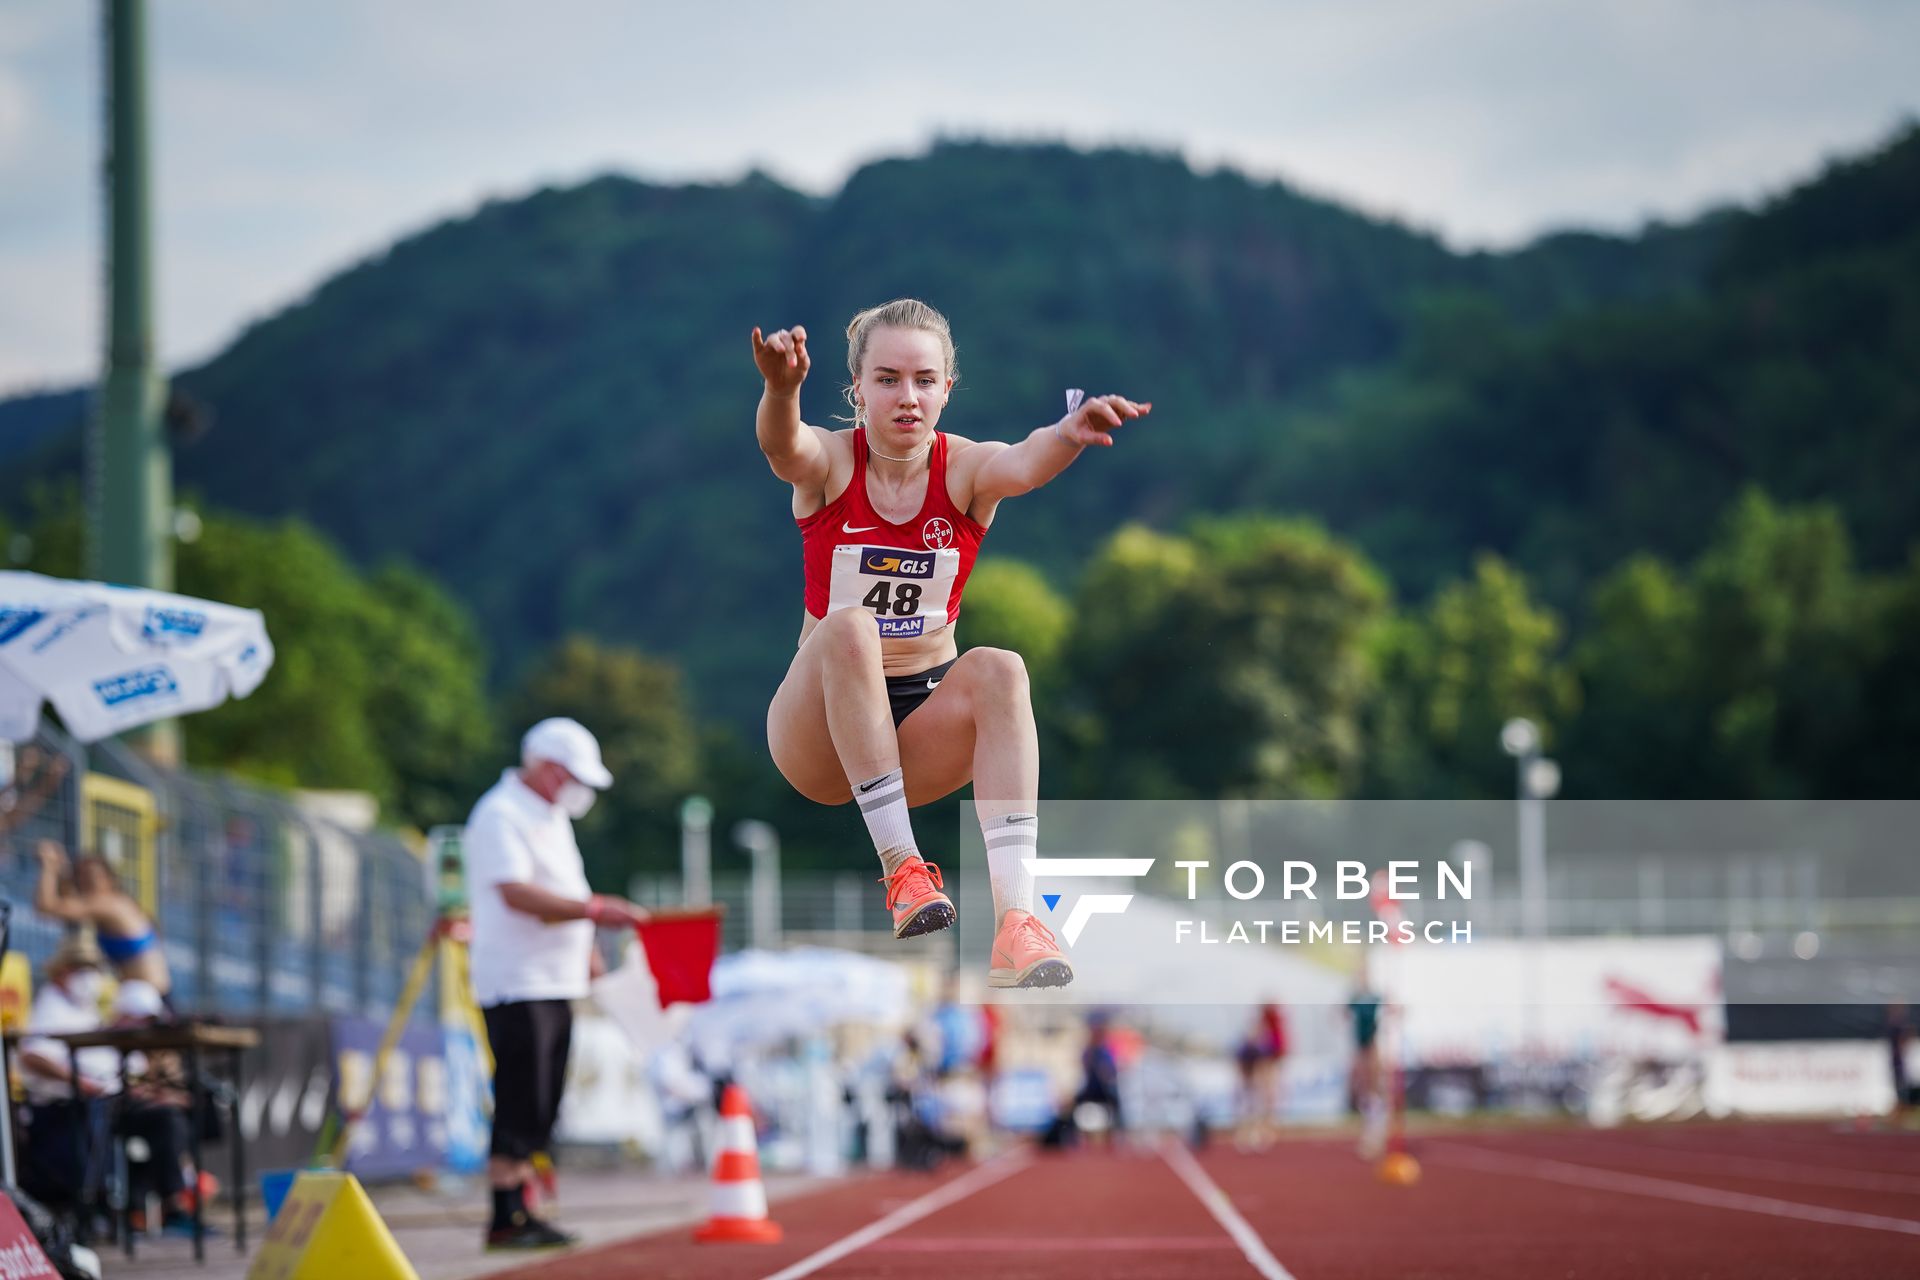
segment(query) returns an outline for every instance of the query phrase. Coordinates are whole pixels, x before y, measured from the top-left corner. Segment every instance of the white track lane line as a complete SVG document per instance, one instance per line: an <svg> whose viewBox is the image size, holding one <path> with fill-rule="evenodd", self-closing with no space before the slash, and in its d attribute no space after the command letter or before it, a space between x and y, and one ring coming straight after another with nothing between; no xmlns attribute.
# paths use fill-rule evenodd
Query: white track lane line
<svg viewBox="0 0 1920 1280"><path fill-rule="evenodd" d="M1698 1186L1690 1183L1601 1169L1538 1157L1515 1156L1476 1147L1447 1144L1423 1144L1423 1152L1435 1162L1517 1176L1539 1178L1571 1185L1799 1220L1920 1236L1920 1221L1836 1209Z"/></svg>
<svg viewBox="0 0 1920 1280"><path fill-rule="evenodd" d="M1707 1152L1733 1159L1766 1158L1796 1164L1811 1160L1831 1166L1835 1163L1888 1177L1907 1177L1917 1165L1911 1157L1920 1150L1919 1134L1897 1133L1827 1134L1794 1137L1739 1133L1730 1127L1710 1133L1711 1146L1701 1147L1694 1140L1701 1132L1676 1124L1670 1131L1651 1124L1620 1128L1610 1132L1624 1138L1629 1138L1646 1149ZM1857 1162L1884 1155L1893 1158L1892 1166Z"/></svg>
<svg viewBox="0 0 1920 1280"><path fill-rule="evenodd" d="M955 1203L1028 1167L1033 1161L1024 1150L1015 1150L993 1159L970 1172L912 1201L873 1223L852 1233L770 1276L765 1280L799 1280L913 1223Z"/></svg>
<svg viewBox="0 0 1920 1280"><path fill-rule="evenodd" d="M1175 1144L1163 1145L1161 1153L1167 1164L1237 1244L1248 1261L1265 1280L1296 1280L1273 1255L1257 1233L1233 1207L1228 1197L1210 1178L1184 1145Z"/></svg>
<svg viewBox="0 0 1920 1280"><path fill-rule="evenodd" d="M1617 1141L1588 1141L1581 1158L1637 1160L1654 1156L1671 1166L1687 1167L1695 1171L1757 1181L1772 1181L1799 1185L1920 1195L1920 1177L1807 1164L1736 1153L1722 1149L1701 1149L1640 1140L1622 1133Z"/></svg>

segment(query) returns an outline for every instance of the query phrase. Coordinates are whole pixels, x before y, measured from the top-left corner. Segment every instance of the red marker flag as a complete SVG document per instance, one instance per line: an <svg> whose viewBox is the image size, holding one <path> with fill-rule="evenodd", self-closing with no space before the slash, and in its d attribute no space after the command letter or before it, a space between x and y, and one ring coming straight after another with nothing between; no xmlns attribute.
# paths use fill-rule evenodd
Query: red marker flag
<svg viewBox="0 0 1920 1280"><path fill-rule="evenodd" d="M659 1005L664 1008L678 1002L699 1003L711 999L711 970L719 952L721 913L719 908L659 911L636 929L657 985Z"/></svg>

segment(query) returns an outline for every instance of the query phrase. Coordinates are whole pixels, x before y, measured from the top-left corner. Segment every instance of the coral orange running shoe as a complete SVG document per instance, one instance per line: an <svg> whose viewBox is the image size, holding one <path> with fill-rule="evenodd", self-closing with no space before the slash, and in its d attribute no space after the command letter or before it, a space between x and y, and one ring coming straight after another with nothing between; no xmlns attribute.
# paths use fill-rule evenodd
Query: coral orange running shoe
<svg viewBox="0 0 1920 1280"><path fill-rule="evenodd" d="M886 905L892 916L896 938L917 936L949 927L956 920L952 901L940 891L943 881L939 868L916 854L909 857L894 871L879 878L887 887Z"/></svg>
<svg viewBox="0 0 1920 1280"><path fill-rule="evenodd" d="M1011 908L1002 919L993 946L987 983L990 988L1032 988L1065 986L1073 980L1073 969L1061 951L1054 934L1031 913Z"/></svg>

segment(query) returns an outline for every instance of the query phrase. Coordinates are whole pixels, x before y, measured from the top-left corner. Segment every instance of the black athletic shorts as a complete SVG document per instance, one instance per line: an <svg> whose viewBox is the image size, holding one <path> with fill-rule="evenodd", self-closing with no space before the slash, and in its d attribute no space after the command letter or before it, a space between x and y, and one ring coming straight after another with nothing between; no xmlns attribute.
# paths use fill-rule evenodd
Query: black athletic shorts
<svg viewBox="0 0 1920 1280"><path fill-rule="evenodd" d="M490 1154L514 1160L529 1160L535 1152L551 1150L551 1137L563 1094L571 1036L572 1014L569 1000L558 999L502 1003L482 1010L494 1062L494 1110Z"/></svg>
<svg viewBox="0 0 1920 1280"><path fill-rule="evenodd" d="M896 728L929 697L934 689L954 664L955 659L912 675L886 678L886 682L893 720Z"/></svg>

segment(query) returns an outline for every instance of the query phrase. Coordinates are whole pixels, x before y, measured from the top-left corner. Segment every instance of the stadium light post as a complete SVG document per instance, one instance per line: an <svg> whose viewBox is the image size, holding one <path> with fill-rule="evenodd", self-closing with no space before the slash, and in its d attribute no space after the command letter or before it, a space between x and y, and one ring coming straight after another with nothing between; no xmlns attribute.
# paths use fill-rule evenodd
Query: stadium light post
<svg viewBox="0 0 1920 1280"><path fill-rule="evenodd" d="M1541 738L1537 726L1530 720L1515 717L1503 726L1500 737L1502 748L1516 759L1519 873L1522 904L1522 932L1530 941L1545 938L1548 922L1544 801L1557 794L1561 782L1558 764L1540 753Z"/></svg>
<svg viewBox="0 0 1920 1280"><path fill-rule="evenodd" d="M1455 841L1449 852L1450 859L1462 868L1462 874L1467 877L1473 895L1481 894L1492 882L1492 851L1489 845L1479 839L1463 839ZM1484 922L1485 917L1476 905L1473 910L1473 915ZM1478 903L1478 898L1470 897L1469 902Z"/></svg>
<svg viewBox="0 0 1920 1280"><path fill-rule="evenodd" d="M780 945L781 926L780 841L772 825L756 820L745 820L734 824L732 838L736 844L750 853L752 860L750 895L750 925L751 945L761 949L774 949Z"/></svg>
<svg viewBox="0 0 1920 1280"><path fill-rule="evenodd" d="M88 477L87 562L90 576L112 583L168 590L174 589L172 463L166 423L167 382L159 367L152 251L146 19L145 0L104 0L102 28L106 82L104 177L107 208L106 351L87 447ZM124 735L130 745L156 763L173 767L181 762L181 740L177 721L157 721Z"/></svg>
<svg viewBox="0 0 1920 1280"><path fill-rule="evenodd" d="M683 800L680 810L681 836L681 884L683 905L690 907L703 907L711 904L711 864L710 833L714 807L704 796L692 795Z"/></svg>

